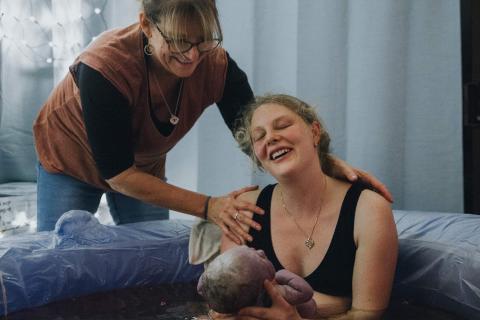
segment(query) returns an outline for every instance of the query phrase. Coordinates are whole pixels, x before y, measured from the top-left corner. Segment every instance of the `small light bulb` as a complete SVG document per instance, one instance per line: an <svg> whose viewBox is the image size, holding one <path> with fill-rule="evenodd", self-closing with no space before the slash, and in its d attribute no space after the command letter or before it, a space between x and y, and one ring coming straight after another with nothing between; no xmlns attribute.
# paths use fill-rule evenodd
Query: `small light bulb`
<svg viewBox="0 0 480 320"><path fill-rule="evenodd" d="M54 47L54 43L51 41L49 41L48 44L48 46L53 48Z"/></svg>
<svg viewBox="0 0 480 320"><path fill-rule="evenodd" d="M94 11L96 15L97 13L97 15L101 13L103 11L99 8L95 8Z"/></svg>
<svg viewBox="0 0 480 320"><path fill-rule="evenodd" d="M50 57L46 59L46 62L50 64L53 62L53 59Z"/></svg>

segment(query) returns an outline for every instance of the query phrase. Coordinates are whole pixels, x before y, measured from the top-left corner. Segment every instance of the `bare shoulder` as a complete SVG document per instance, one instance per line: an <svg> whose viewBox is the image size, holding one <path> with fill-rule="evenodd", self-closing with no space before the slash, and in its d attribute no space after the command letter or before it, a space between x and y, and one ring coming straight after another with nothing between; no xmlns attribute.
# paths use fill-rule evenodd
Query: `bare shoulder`
<svg viewBox="0 0 480 320"><path fill-rule="evenodd" d="M365 189L360 195L357 206L357 214L367 211L374 214L391 214L392 212L391 206L389 202L379 194L371 190Z"/></svg>
<svg viewBox="0 0 480 320"><path fill-rule="evenodd" d="M357 236L363 234L381 230L382 232L388 230L391 232L396 234L394 219L390 203L377 193L370 190L364 190L359 197L355 214L355 232Z"/></svg>

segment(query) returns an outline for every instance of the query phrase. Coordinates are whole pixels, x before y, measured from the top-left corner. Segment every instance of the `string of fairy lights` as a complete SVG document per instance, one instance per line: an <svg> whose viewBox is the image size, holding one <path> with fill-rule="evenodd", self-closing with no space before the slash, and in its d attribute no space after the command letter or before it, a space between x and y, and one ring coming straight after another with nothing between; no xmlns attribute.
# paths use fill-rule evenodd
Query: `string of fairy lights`
<svg viewBox="0 0 480 320"><path fill-rule="evenodd" d="M16 10L8 11L9 5L1 7L0 16L0 47L4 52L13 48L37 67L63 61L76 55L102 32L108 28L104 13L108 0L98 1L81 1L81 14L74 16L70 14L64 14L62 19L55 15L52 2L48 6L46 2L38 11L34 9L40 2L29 1L30 10L19 10L18 7L25 7L18 3ZM66 1L61 4L67 5L71 1ZM77 32L72 38L72 30ZM92 29L92 24L97 27Z"/></svg>

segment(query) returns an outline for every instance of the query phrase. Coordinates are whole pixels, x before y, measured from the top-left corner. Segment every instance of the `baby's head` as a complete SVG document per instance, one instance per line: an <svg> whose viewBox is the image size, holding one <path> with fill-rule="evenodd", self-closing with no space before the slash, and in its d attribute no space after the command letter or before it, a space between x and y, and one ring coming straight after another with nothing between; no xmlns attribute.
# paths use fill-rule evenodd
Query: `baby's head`
<svg viewBox="0 0 480 320"><path fill-rule="evenodd" d="M263 284L265 279L272 280L275 275L275 270L272 264L266 257L262 250L257 250L244 246L240 246L231 249L216 257L208 266L200 278L197 288L200 295L205 298L210 307L215 311L222 313L234 313L246 306L260 305L262 297L264 296L264 288Z"/></svg>

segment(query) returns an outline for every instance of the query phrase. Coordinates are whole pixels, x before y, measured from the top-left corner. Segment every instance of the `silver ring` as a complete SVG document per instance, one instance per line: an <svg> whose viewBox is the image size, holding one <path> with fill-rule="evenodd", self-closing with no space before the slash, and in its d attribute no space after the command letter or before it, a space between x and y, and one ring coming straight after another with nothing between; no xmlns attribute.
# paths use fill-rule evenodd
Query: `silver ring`
<svg viewBox="0 0 480 320"><path fill-rule="evenodd" d="M234 220L236 220L237 222L239 215L239 211L237 211L234 216Z"/></svg>

